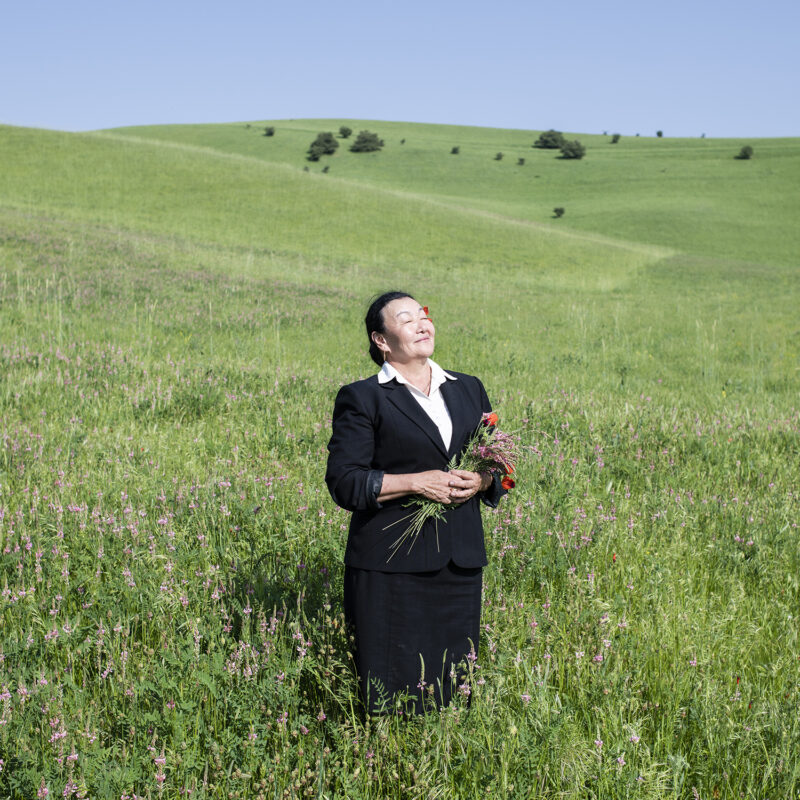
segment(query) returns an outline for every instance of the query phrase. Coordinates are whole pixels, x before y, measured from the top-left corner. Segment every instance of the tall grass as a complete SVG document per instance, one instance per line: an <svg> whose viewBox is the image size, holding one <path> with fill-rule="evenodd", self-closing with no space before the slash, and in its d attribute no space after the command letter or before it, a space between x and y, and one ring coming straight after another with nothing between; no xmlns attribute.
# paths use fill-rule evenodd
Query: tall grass
<svg viewBox="0 0 800 800"><path fill-rule="evenodd" d="M791 797L798 793L800 650L797 642L800 427L795 273L787 268L599 245L583 249L561 239L541 242L555 261L516 260L504 224L476 230L471 216L430 217L430 260L420 266L379 256L392 237L377 227L308 248L241 247L227 191L190 223L180 193L149 219L142 209L148 188L119 172L119 186L106 193L97 173L45 176L31 167L29 195L6 177L0 228L0 797L198 797ZM332 504L321 483L333 399L340 384L371 372L360 323L368 293L391 283L422 291L438 327L437 361L482 376L506 426L519 429L525 451L516 491L484 519L490 551L478 659L452 708L417 720L394 714L366 721L359 715L341 608L341 560L348 516ZM189 192L195 178L162 154L140 165L143 175ZM470 243L492 236L494 271L447 254L460 234ZM378 249L367 270L348 263L371 234ZM87 163L83 143L62 153L65 163ZM197 158L196 175L217 175L216 161ZM622 273L608 253L639 259ZM99 151L111 160L128 157L105 142ZM275 229L291 245L294 229L288 221Z"/></svg>

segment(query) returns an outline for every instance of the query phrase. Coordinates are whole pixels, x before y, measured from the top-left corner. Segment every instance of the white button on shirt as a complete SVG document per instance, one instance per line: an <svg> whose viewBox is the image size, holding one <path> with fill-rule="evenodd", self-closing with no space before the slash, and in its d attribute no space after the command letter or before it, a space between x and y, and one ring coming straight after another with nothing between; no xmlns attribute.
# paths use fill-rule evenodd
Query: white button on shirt
<svg viewBox="0 0 800 800"><path fill-rule="evenodd" d="M406 386L411 394L438 429L446 450L450 447L453 427L451 418L440 389L446 380L458 380L453 376L447 373L437 364L428 358L428 363L431 368L431 383L429 395L425 394L407 381L392 365L385 361L378 375L378 381L382 384L394 379Z"/></svg>

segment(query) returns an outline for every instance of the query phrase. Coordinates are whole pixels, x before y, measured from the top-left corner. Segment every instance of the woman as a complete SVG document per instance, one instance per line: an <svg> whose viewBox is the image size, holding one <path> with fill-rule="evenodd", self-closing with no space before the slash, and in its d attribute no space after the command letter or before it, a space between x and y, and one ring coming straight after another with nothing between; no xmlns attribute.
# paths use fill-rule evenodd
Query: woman
<svg viewBox="0 0 800 800"><path fill-rule="evenodd" d="M344 608L355 640L354 655L364 701L371 712L386 707L396 693L408 693L417 713L434 704L437 708L449 704L453 684L464 686L464 659L474 657L478 647L482 568L487 563L478 499L494 507L504 491L496 477L446 468L452 456L460 452L492 406L478 378L444 370L431 360L436 331L426 309L404 291L384 293L371 304L365 319L371 358L381 367L378 375L341 387L334 406L326 481L335 502L352 513L345 555ZM409 498L415 494L441 503L447 508L443 521L430 520L414 543L392 548L407 524Z"/></svg>

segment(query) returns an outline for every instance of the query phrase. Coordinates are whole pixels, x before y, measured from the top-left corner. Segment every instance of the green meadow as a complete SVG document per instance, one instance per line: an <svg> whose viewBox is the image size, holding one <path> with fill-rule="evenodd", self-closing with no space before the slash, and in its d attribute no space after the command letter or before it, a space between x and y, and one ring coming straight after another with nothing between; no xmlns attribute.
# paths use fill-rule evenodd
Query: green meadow
<svg viewBox="0 0 800 800"><path fill-rule="evenodd" d="M800 262L800 139L730 140L565 134L588 147L585 159L569 162L531 146L540 132L347 120L264 121L218 125L140 127L80 134L0 127L0 797L205 798L470 798L784 798L800 796L800 548ZM450 709L415 720L395 713L364 720L357 707L341 604L342 560L348 515L333 505L322 482L333 400L340 384L371 374L362 319L370 296L386 288L405 288L429 307L437 329L437 362L482 377L505 428L519 433L524 454L515 491L483 518L489 547L479 659ZM345 139L335 154L309 163L304 154L317 132L374 130L386 143L381 153L352 154ZM749 162L733 158L745 144L755 151Z"/></svg>

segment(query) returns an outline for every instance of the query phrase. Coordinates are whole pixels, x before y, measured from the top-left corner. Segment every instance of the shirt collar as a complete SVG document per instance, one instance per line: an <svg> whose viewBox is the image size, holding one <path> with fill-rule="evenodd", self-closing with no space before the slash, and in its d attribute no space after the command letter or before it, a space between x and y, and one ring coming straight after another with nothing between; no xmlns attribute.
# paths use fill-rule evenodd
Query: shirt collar
<svg viewBox="0 0 800 800"><path fill-rule="evenodd" d="M456 378L445 371L437 364L433 360L427 359L428 363L431 368L431 393L438 389L446 380L458 380ZM398 383L411 386L407 380L388 362L384 362L378 375L378 380L379 384L383 384L395 379Z"/></svg>

